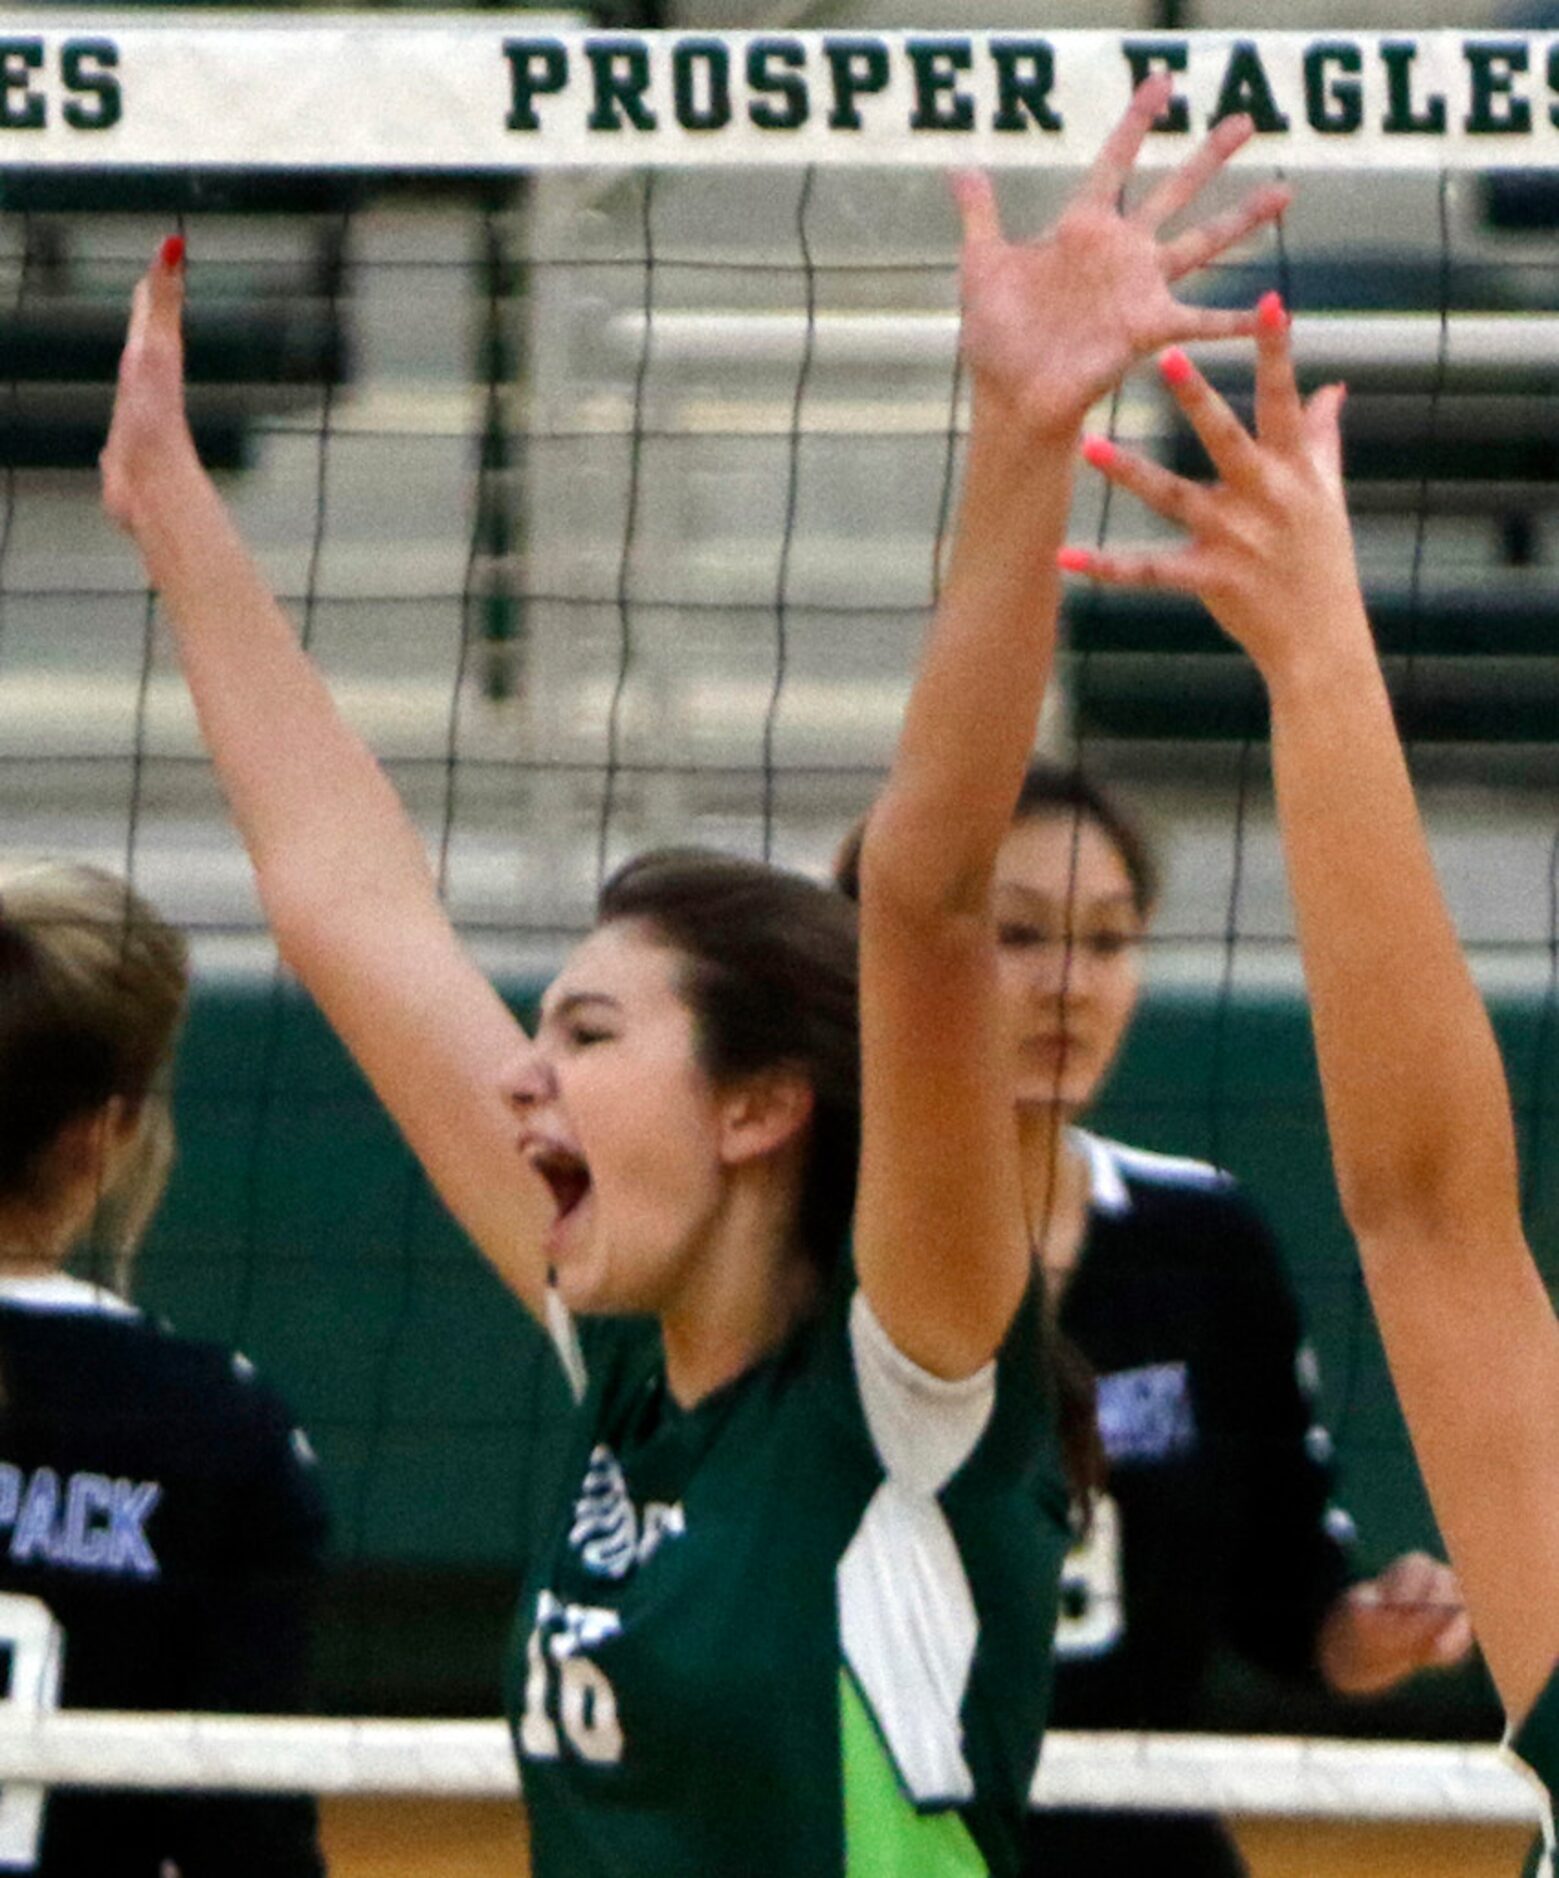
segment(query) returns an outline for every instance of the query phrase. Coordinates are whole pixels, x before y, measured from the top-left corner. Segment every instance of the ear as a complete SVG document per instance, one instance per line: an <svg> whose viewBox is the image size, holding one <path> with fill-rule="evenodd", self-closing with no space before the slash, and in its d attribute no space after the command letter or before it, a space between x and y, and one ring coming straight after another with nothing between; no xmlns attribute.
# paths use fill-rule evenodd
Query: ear
<svg viewBox="0 0 1559 1878"><path fill-rule="evenodd" d="M722 1095L719 1129L721 1159L730 1167L759 1160L776 1153L801 1137L814 1114L815 1098L811 1081L798 1070L775 1069L744 1079Z"/></svg>
<svg viewBox="0 0 1559 1878"><path fill-rule="evenodd" d="M63 1125L55 1139L50 1152L53 1167L67 1180L98 1179L113 1128L109 1106L105 1106L74 1117Z"/></svg>
<svg viewBox="0 0 1559 1878"><path fill-rule="evenodd" d="M63 1126L53 1149L58 1168L69 1178L90 1179L99 1186L104 1185L121 1155L132 1145L140 1132L144 1111L144 1104L114 1095L99 1108L76 1117Z"/></svg>

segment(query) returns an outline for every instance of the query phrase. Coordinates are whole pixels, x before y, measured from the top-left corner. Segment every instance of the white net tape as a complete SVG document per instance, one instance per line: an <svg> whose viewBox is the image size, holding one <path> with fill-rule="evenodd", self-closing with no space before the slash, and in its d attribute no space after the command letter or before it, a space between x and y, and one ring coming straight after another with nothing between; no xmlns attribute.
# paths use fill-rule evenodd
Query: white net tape
<svg viewBox="0 0 1559 1878"><path fill-rule="evenodd" d="M515 1797L518 1783L508 1731L500 1721L317 1720L79 1712L0 1726L0 1780L123 1788L419 1795L471 1799ZM1048 1737L1033 1795L1036 1805L1224 1812L1229 1814L1386 1820L1430 1817L1487 1824L1535 1823L1538 1817L1537 1791L1501 1750L1491 1747L1268 1737L1057 1732Z"/></svg>

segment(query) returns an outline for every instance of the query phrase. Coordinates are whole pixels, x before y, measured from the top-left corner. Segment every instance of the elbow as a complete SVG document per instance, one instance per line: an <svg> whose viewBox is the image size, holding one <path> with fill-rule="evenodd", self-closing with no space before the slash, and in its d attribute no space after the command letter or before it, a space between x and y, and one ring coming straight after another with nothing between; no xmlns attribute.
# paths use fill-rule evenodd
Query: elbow
<svg viewBox="0 0 1559 1878"><path fill-rule="evenodd" d="M1389 1257L1402 1247L1421 1259L1438 1247L1446 1254L1521 1237L1519 1190L1513 1154L1506 1159L1492 1147L1488 1155L1468 1164L1461 1155L1427 1156L1402 1168L1371 1166L1338 1178L1340 1195L1348 1228L1366 1256Z"/></svg>

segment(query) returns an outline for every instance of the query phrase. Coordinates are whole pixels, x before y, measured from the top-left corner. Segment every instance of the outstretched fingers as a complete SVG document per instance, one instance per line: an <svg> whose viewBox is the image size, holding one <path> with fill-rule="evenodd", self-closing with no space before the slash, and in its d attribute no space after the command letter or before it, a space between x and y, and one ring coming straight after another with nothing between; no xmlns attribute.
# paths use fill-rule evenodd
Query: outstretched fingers
<svg viewBox="0 0 1559 1878"><path fill-rule="evenodd" d="M121 364L121 373L137 364L151 346L171 344L181 350L184 295L184 240L177 235L167 237L133 290L126 345Z"/></svg>
<svg viewBox="0 0 1559 1878"><path fill-rule="evenodd" d="M1248 115L1240 114L1221 120L1191 155L1147 194L1128 218L1152 233L1190 204L1228 160L1254 133L1253 121Z"/></svg>
<svg viewBox="0 0 1559 1878"><path fill-rule="evenodd" d="M1305 438L1312 457L1337 494L1341 495L1343 487L1343 458L1341 432L1341 415L1347 395L1346 385L1340 382L1323 387L1314 394L1304 407L1302 422Z"/></svg>
<svg viewBox="0 0 1559 1878"><path fill-rule="evenodd" d="M1113 484L1129 492L1153 512L1194 534L1203 526L1210 512L1208 490L1178 475L1150 459L1121 447L1112 440L1101 436L1089 436L1082 444L1082 456Z"/></svg>
<svg viewBox="0 0 1559 1878"><path fill-rule="evenodd" d="M1125 187L1146 136L1167 105L1173 93L1173 80L1164 72L1145 79L1135 90L1128 110L1101 147L1077 199L1104 208L1113 208Z"/></svg>
<svg viewBox="0 0 1559 1878"><path fill-rule="evenodd" d="M951 179L952 192L960 218L964 243L969 246L992 244L1001 241L1001 226L993 185L988 174L979 170L970 169L955 172Z"/></svg>
<svg viewBox="0 0 1559 1878"><path fill-rule="evenodd" d="M1298 451L1304 444L1303 410L1299 394L1290 341L1290 319L1277 292L1267 292L1256 308L1255 422L1259 440L1288 455Z"/></svg>
<svg viewBox="0 0 1559 1878"><path fill-rule="evenodd" d="M1102 585L1141 588L1197 594L1204 578L1199 558L1194 549L1124 552L1069 546L1057 552L1057 566L1064 572L1083 575Z"/></svg>
<svg viewBox="0 0 1559 1878"><path fill-rule="evenodd" d="M1229 485L1246 486L1260 476L1261 462L1259 447L1231 408L1192 363L1186 353L1175 346L1161 355L1159 362L1160 377L1194 428L1220 478Z"/></svg>
<svg viewBox="0 0 1559 1878"><path fill-rule="evenodd" d="M1246 239L1254 231L1278 219L1290 204L1293 192L1284 184L1265 184L1250 192L1236 207L1217 215L1164 244L1160 250L1161 264L1166 280L1174 283Z"/></svg>

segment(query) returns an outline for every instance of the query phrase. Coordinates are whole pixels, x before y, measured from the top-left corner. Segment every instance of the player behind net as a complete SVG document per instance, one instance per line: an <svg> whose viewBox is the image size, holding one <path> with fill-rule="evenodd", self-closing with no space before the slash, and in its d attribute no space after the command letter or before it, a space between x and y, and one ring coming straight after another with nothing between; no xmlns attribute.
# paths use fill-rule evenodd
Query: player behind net
<svg viewBox="0 0 1559 1878"><path fill-rule="evenodd" d="M166 1084L188 990L185 941L120 879L81 864L39 863L0 869L0 1633L9 1661L8 1702L16 1719L49 1708L287 1713L303 1706L309 1612L320 1569L326 1518L315 1466L278 1397L227 1349L170 1334L113 1291L70 1275L66 1264L86 1246L124 1271L161 1198L174 1147ZM59 1791L7 1785L0 1815L0 1869L57 1878L107 1872L122 1878L318 1878L314 1803L307 1798Z"/></svg>
<svg viewBox="0 0 1559 1878"><path fill-rule="evenodd" d="M1551 1796L1541 1868L1553 1864L1552 1796L1559 1791L1559 1481L1551 1434L1559 1416L1559 1326L1522 1229L1513 1120L1497 1044L1438 887L1365 611L1346 512L1339 428L1344 388L1333 385L1300 402L1283 309L1273 295L1261 307L1253 435L1177 348L1162 358L1161 372L1209 453L1219 481L1199 487L1099 438L1084 446L1091 463L1189 533L1186 544L1151 555L1064 549L1062 565L1107 582L1197 593L1258 666L1270 697L1276 798L1315 1030L1335 1170L1402 1406L1467 1606L1523 1756Z"/></svg>
<svg viewBox="0 0 1559 1878"><path fill-rule="evenodd" d="M1199 230L1158 239L1251 128L1231 120L1126 218L1116 200L1168 88L1144 86L1054 235L1028 247L1001 239L988 184L964 181L964 342L976 403L956 550L885 792L864 841L858 1037L851 915L838 895L757 864L673 851L631 862L603 890L599 922L549 988L531 1040L462 950L441 907L421 844L371 756L344 726L199 465L182 410L179 259L166 251L137 290L104 469L108 508L132 533L171 615L203 728L282 949L358 1059L455 1215L556 1339L581 1391L567 1496L523 1590L510 1701L539 1874L673 1873L1014 1872L1040 1736L1068 1507L1010 1115L989 889L1047 679L1076 437L1086 408L1138 354L1173 339L1250 331L1252 316L1181 307L1170 284L1279 209L1273 188Z"/></svg>
<svg viewBox="0 0 1559 1878"><path fill-rule="evenodd" d="M1037 757L1029 767L995 865L994 894L1001 994L1010 1042L1020 1160L1030 1236L1059 1326L1095 1374L1105 1472L1089 1524L1065 1564L1051 1723L1062 1728L1174 1731L1208 1724L1206 1694L1217 1653L1230 1651L1297 1690L1311 1683L1352 1698L1382 1694L1416 1672L1460 1659L1472 1643L1452 1571L1425 1553L1403 1554L1372 1579L1361 1578L1317 1406L1318 1377L1279 1245L1257 1203L1221 1168L1108 1140L1082 1127L1134 1019L1158 894L1159 864L1145 832L1120 802L1079 771ZM1169 1868L1180 1878L1240 1878L1248 1870L1232 1833L1213 1812L1038 1808L1029 1819L1026 1874L1077 1872L1105 1878ZM860 824L845 841L834 869L841 887L855 893Z"/></svg>

